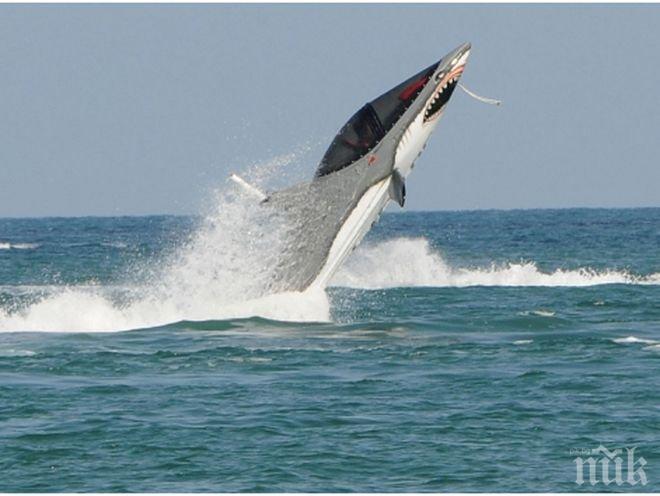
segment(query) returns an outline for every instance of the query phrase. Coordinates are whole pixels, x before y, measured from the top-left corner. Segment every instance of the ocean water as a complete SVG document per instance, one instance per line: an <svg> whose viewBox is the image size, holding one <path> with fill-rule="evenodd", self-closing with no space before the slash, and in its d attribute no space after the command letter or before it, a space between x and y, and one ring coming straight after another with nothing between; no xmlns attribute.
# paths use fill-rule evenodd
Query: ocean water
<svg viewBox="0 0 660 496"><path fill-rule="evenodd" d="M278 236L260 228L259 212L232 196L219 198L217 209L202 217L151 217L0 219L0 491L506 491L660 490L660 209L594 209L403 213L386 213L325 291L306 294L263 294ZM603 484L599 467L597 484L576 485L576 458L600 446L623 449L623 484ZM628 484L626 448L634 448L637 482Z"/></svg>

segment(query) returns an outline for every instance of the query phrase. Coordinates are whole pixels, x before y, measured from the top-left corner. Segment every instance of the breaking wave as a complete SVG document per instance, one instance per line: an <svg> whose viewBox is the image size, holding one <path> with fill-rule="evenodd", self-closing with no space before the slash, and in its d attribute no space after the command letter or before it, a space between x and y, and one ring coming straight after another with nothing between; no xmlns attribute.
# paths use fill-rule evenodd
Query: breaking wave
<svg viewBox="0 0 660 496"><path fill-rule="evenodd" d="M660 284L660 273L643 276L615 270L595 270L587 267L575 269L557 269L551 272L542 272L534 262L507 263L500 265L493 264L485 267L451 267L445 260L440 253L432 249L426 238L398 238L359 247L335 276L331 282L331 286L370 289L425 286L430 287L505 286L524 286L573 287L609 284Z"/></svg>

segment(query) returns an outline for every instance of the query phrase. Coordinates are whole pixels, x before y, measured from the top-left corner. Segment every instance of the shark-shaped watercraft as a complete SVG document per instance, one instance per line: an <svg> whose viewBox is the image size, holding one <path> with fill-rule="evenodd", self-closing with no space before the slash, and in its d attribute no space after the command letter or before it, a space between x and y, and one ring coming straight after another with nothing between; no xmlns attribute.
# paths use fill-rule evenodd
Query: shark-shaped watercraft
<svg viewBox="0 0 660 496"><path fill-rule="evenodd" d="M463 72L471 47L466 43L452 51L440 60L365 105L352 116L335 137L322 159L313 180L262 197L264 206L275 209L284 216L286 227L284 246L274 273L271 291L302 291L312 287L325 287L331 277L376 221L390 199L403 206L406 194L405 181L435 128Z"/></svg>

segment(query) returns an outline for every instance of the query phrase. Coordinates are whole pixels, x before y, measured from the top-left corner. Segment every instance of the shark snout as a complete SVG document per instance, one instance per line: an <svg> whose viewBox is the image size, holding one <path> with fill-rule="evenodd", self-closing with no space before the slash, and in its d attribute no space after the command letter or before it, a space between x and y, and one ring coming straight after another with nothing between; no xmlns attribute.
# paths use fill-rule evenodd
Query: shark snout
<svg viewBox="0 0 660 496"><path fill-rule="evenodd" d="M427 123L435 120L440 117L444 108L448 102L462 74L470 52L471 47L471 43L464 43L445 56L438 65L434 78L435 82L435 88L424 109L424 122Z"/></svg>
<svg viewBox="0 0 660 496"><path fill-rule="evenodd" d="M436 80L440 80L448 74L460 67L465 65L469 56L471 48L471 43L466 42L455 49L444 57L443 58L439 65L439 70L436 76Z"/></svg>
<svg viewBox="0 0 660 496"><path fill-rule="evenodd" d="M457 66L461 65L465 65L469 56L471 48L471 43L467 42L462 45L456 49L456 54L454 58L456 60L455 65Z"/></svg>
<svg viewBox="0 0 660 496"><path fill-rule="evenodd" d="M471 50L471 44L470 42L466 42L456 49L462 54L468 52Z"/></svg>

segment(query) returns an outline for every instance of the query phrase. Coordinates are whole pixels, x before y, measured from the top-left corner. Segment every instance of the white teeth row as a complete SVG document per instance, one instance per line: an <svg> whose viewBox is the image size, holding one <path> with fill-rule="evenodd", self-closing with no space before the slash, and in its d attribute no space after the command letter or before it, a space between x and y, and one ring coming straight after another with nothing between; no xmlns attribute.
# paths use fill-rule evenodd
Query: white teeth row
<svg viewBox="0 0 660 496"><path fill-rule="evenodd" d="M454 78L450 78L450 79L445 82L445 83L440 89L434 96L430 104L427 108L425 114L426 118L427 117L429 116L430 108L438 99L443 92L448 86L450 84L458 80Z"/></svg>

